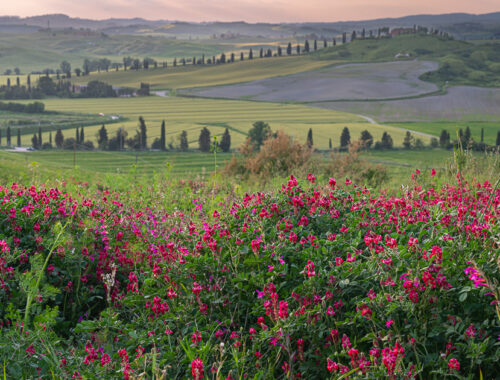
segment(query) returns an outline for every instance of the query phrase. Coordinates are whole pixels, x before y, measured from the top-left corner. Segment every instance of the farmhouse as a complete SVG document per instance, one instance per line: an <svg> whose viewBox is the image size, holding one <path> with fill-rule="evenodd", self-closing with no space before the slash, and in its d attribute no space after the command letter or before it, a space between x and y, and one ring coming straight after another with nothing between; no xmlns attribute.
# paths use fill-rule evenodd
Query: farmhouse
<svg viewBox="0 0 500 380"><path fill-rule="evenodd" d="M404 34L409 34L414 33L414 29L412 28L395 28L391 30L391 36L393 37L398 36Z"/></svg>

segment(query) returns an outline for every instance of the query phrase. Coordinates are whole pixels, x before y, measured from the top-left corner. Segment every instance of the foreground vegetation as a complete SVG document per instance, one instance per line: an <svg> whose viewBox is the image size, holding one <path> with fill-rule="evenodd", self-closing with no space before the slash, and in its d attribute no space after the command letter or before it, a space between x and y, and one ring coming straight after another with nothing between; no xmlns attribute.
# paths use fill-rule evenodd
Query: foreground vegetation
<svg viewBox="0 0 500 380"><path fill-rule="evenodd" d="M7 377L78 378L293 378L430 378L442 375L457 378L493 378L500 355L497 335L500 325L498 247L500 192L491 182L469 183L460 175L447 185L433 173L415 171L412 185L394 196L371 191L343 179L289 178L280 190L241 195L222 184L172 181L157 175L144 182L75 183L70 178L54 189L40 185L2 185L3 202L0 206L1 300L6 307L1 310L0 356Z"/></svg>

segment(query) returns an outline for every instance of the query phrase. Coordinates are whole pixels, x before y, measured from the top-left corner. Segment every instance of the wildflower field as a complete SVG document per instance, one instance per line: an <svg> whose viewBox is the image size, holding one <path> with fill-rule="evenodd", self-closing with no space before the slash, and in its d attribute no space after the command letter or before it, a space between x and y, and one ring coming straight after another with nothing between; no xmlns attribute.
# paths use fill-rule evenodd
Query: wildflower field
<svg viewBox="0 0 500 380"><path fill-rule="evenodd" d="M281 187L265 193L241 194L229 188L191 181L144 184L130 182L128 189L112 190L112 186L61 181L58 186L7 184L0 186L0 369L4 379L353 379L495 379L499 375L500 349L500 190L497 183L466 181L461 175L444 185L433 173L414 171L412 185L395 194L370 190L345 180L290 177Z"/></svg>

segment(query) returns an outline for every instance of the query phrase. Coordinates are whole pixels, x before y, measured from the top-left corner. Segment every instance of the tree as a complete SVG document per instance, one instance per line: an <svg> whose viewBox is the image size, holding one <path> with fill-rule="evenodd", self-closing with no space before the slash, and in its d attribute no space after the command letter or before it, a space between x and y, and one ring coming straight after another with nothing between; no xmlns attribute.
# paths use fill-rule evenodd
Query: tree
<svg viewBox="0 0 500 380"><path fill-rule="evenodd" d="M253 59L253 52L251 48L250 47L248 59L251 60Z"/></svg>
<svg viewBox="0 0 500 380"><path fill-rule="evenodd" d="M83 144L85 140L84 141L85 137L84 132L84 128L83 125L80 129L79 144Z"/></svg>
<svg viewBox="0 0 500 380"><path fill-rule="evenodd" d="M471 143L471 131L469 126L467 126L464 135L464 142L466 146L470 144L468 143Z"/></svg>
<svg viewBox="0 0 500 380"><path fill-rule="evenodd" d="M75 131L75 140L76 144L79 144L80 142L80 138L79 140L80 135L79 132L79 128L77 127Z"/></svg>
<svg viewBox="0 0 500 380"><path fill-rule="evenodd" d="M75 68L74 71L77 77L80 77L81 73L82 72L80 68Z"/></svg>
<svg viewBox="0 0 500 380"><path fill-rule="evenodd" d="M484 128L481 128L481 135L480 142L483 143L484 143Z"/></svg>
<svg viewBox="0 0 500 380"><path fill-rule="evenodd" d="M354 30L351 35L351 41L354 41L356 38L356 31Z"/></svg>
<svg viewBox="0 0 500 380"><path fill-rule="evenodd" d="M11 146L11 130L10 126L7 127L6 138L7 142L7 146Z"/></svg>
<svg viewBox="0 0 500 380"><path fill-rule="evenodd" d="M343 148L347 148L350 144L351 143L350 138L350 133L348 127L344 127L344 128L341 134L340 141L340 147Z"/></svg>
<svg viewBox="0 0 500 380"><path fill-rule="evenodd" d="M57 148L62 148L63 146L64 140L64 136L60 128L58 128L56 132L55 139L55 143Z"/></svg>
<svg viewBox="0 0 500 380"><path fill-rule="evenodd" d="M446 149L449 147L450 143L450 135L446 130L442 130L439 140L439 144L441 147L442 148Z"/></svg>
<svg viewBox="0 0 500 380"><path fill-rule="evenodd" d="M52 134L53 133L49 132L49 142L51 146L52 144Z"/></svg>
<svg viewBox="0 0 500 380"><path fill-rule="evenodd" d="M312 148L313 144L313 137L312 128L309 128L306 141L306 146L307 144L308 148Z"/></svg>
<svg viewBox="0 0 500 380"><path fill-rule="evenodd" d="M1 145L2 135L1 128L0 131L0 147Z"/></svg>
<svg viewBox="0 0 500 380"><path fill-rule="evenodd" d="M184 130L183 130L180 135L179 139L180 143L179 146L181 151L187 151L188 149L188 141L187 132Z"/></svg>
<svg viewBox="0 0 500 380"><path fill-rule="evenodd" d="M139 134L140 132L139 141L139 148L143 150L146 149L147 145L147 128L144 120L142 116L140 116L139 119Z"/></svg>
<svg viewBox="0 0 500 380"><path fill-rule="evenodd" d="M282 56L282 50L281 46L278 46L277 52L278 56Z"/></svg>
<svg viewBox="0 0 500 380"><path fill-rule="evenodd" d="M315 38L314 43L314 51L317 51L318 47L317 41Z"/></svg>
<svg viewBox="0 0 500 380"><path fill-rule="evenodd" d="M42 141L42 131L40 126L38 129L38 142L39 146L41 146L43 142Z"/></svg>
<svg viewBox="0 0 500 380"><path fill-rule="evenodd" d="M38 149L39 146L37 136L35 132L32 137L32 146L34 149Z"/></svg>
<svg viewBox="0 0 500 380"><path fill-rule="evenodd" d="M233 53L231 53L230 60L231 63L234 63L235 59L235 54Z"/></svg>
<svg viewBox="0 0 500 380"><path fill-rule="evenodd" d="M367 130L365 130L361 132L361 134L360 139L363 146L363 147L367 149L370 148L373 143L373 137L369 131Z"/></svg>
<svg viewBox="0 0 500 380"><path fill-rule="evenodd" d="M240 61L244 61L244 54L242 51L240 54Z"/></svg>
<svg viewBox="0 0 500 380"><path fill-rule="evenodd" d="M164 151L166 150L166 138L165 125L165 121L163 120L161 124L160 144L160 149Z"/></svg>
<svg viewBox="0 0 500 380"><path fill-rule="evenodd" d="M226 63L226 56L223 52L220 57L220 63Z"/></svg>
<svg viewBox="0 0 500 380"><path fill-rule="evenodd" d="M292 46L290 42L289 41L287 48L287 55L291 55L292 53Z"/></svg>
<svg viewBox="0 0 500 380"><path fill-rule="evenodd" d="M346 39L347 37L346 38L347 35L345 31L342 35L342 44L345 44L346 43Z"/></svg>
<svg viewBox="0 0 500 380"><path fill-rule="evenodd" d="M261 48L259 53L259 57L262 58L263 58L264 53L263 52L263 48Z"/></svg>
<svg viewBox="0 0 500 380"><path fill-rule="evenodd" d="M69 62L65 61L63 61L60 66L61 70L66 76L67 78L71 78L71 66Z"/></svg>
<svg viewBox="0 0 500 380"><path fill-rule="evenodd" d="M308 40L306 40L304 46L304 51L307 53L309 53L310 49Z"/></svg>
<svg viewBox="0 0 500 380"><path fill-rule="evenodd" d="M406 131L405 137L403 141L403 145L405 149L411 149L413 146L414 148L414 137L412 136L410 131Z"/></svg>
<svg viewBox="0 0 500 380"><path fill-rule="evenodd" d="M500 146L500 129L497 133L496 144L496 146Z"/></svg>
<svg viewBox="0 0 500 380"><path fill-rule="evenodd" d="M17 130L17 146L20 147L21 145L21 132L19 128Z"/></svg>
<svg viewBox="0 0 500 380"><path fill-rule="evenodd" d="M332 147L332 140L333 139L329 138L329 148L331 151Z"/></svg>
<svg viewBox="0 0 500 380"><path fill-rule="evenodd" d="M17 67L15 67L14 70L15 75L19 75L21 74L21 70Z"/></svg>
<svg viewBox="0 0 500 380"><path fill-rule="evenodd" d="M381 146L379 146L383 149L392 149L393 147L393 140L391 136L386 132L384 132L381 141Z"/></svg>
<svg viewBox="0 0 500 380"><path fill-rule="evenodd" d="M271 129L268 123L262 121L258 121L253 124L252 128L248 131L248 136L255 149L259 150L263 143L271 134Z"/></svg>
<svg viewBox="0 0 500 380"><path fill-rule="evenodd" d="M200 151L205 152L209 152L211 144L210 139L211 139L210 135L210 131L205 127L201 130L199 138L199 147Z"/></svg>
<svg viewBox="0 0 500 380"><path fill-rule="evenodd" d="M98 145L99 149L105 150L108 146L108 135L107 130L104 124L103 124L101 128L99 129L97 137Z"/></svg>
<svg viewBox="0 0 500 380"><path fill-rule="evenodd" d="M229 152L231 143L231 136L230 136L228 128L226 128L222 136L220 144L220 147L223 152Z"/></svg>
<svg viewBox="0 0 500 380"><path fill-rule="evenodd" d="M301 51L300 46L301 45L297 44L296 49L297 55L300 55Z"/></svg>

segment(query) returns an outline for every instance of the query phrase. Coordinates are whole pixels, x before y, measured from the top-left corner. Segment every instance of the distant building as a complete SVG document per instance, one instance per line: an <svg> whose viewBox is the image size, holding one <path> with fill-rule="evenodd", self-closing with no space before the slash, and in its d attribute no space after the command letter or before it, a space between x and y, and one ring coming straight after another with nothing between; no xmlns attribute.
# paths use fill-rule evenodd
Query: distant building
<svg viewBox="0 0 500 380"><path fill-rule="evenodd" d="M410 34L414 33L414 29L412 28L395 28L391 30L391 36L397 36L405 34Z"/></svg>

